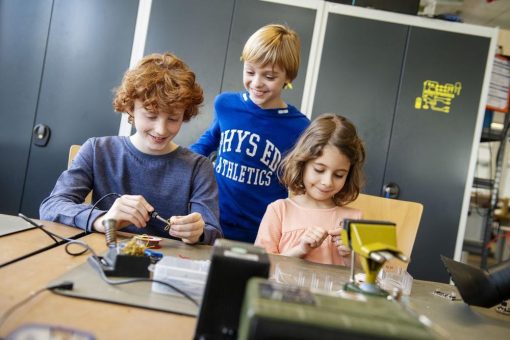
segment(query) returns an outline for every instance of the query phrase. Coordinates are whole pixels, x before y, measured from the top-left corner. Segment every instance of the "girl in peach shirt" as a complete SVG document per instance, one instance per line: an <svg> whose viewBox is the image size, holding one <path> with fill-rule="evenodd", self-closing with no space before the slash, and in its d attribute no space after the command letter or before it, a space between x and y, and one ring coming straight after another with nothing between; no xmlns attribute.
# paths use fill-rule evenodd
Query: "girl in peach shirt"
<svg viewBox="0 0 510 340"><path fill-rule="evenodd" d="M362 141L357 134L355 126L344 117L334 114L323 114L315 119L303 133L293 149L282 162L282 175L280 179L292 194L290 198L277 200L268 206L260 226L255 244L264 248L270 253L298 257L319 263L349 265L350 250L342 244L340 235L344 219L362 219L361 211L344 206L357 198L363 181L362 167L365 159L365 153Z"/></svg>

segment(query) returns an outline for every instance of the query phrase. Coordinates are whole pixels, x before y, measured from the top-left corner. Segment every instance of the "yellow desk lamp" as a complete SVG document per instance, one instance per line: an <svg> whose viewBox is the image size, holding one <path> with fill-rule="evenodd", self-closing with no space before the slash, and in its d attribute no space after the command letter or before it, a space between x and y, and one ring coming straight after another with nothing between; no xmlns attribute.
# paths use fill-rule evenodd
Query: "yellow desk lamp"
<svg viewBox="0 0 510 340"><path fill-rule="evenodd" d="M342 239L343 243L348 246L353 252L351 266L351 281L344 286L345 290L358 292L372 295L387 296L389 293L377 286L376 281L378 273L386 261L396 258L408 263L408 258L397 248L396 231L396 227L395 223L382 221L364 220L352 220L346 219L343 224ZM354 280L355 254L359 256L362 267L365 273L365 282L358 284Z"/></svg>

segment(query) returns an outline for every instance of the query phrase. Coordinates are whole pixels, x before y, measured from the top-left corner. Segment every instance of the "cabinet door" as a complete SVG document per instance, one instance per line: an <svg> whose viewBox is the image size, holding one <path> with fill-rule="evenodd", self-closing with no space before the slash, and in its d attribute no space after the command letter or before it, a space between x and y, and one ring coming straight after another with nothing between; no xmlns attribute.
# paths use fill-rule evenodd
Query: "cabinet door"
<svg viewBox="0 0 510 340"><path fill-rule="evenodd" d="M230 34L228 46L228 52L222 86L222 91L239 91L244 90L242 81L243 67L243 63L240 58L244 45L248 38L257 30L263 26L269 24L286 24L291 28L296 31L300 38L301 42L301 61L298 76L294 81L292 90L285 90L282 92L284 100L299 109L301 105L303 90L310 50L311 42L315 21L316 10L312 9L270 2L255 0L236 0L236 4Z"/></svg>
<svg viewBox="0 0 510 340"><path fill-rule="evenodd" d="M196 74L198 83L204 88L204 103L199 115L183 125L179 134L175 139L178 144L186 146L196 141L208 127L212 119L214 97L220 92L232 15L235 0L153 0L152 5L145 50L145 54L167 52L172 52L185 61Z"/></svg>
<svg viewBox="0 0 510 340"><path fill-rule="evenodd" d="M31 131L33 125L43 65L46 40L50 21L52 0L0 0L0 76L0 110L2 121L0 125L0 187L2 192L0 196L0 213L9 214L15 214L19 212L31 140Z"/></svg>
<svg viewBox="0 0 510 340"><path fill-rule="evenodd" d="M430 29L413 27L411 31L402 76L402 82L395 115L395 121L391 138L384 183L395 182L401 187L400 199L420 202L425 206L413 251L409 271L415 278L447 282L448 275L440 260L440 254L450 257L454 254L475 131L480 98L490 42L489 38Z"/></svg>
<svg viewBox="0 0 510 340"><path fill-rule="evenodd" d="M43 123L51 128L51 136L46 147L32 145L23 193L21 211L28 215L38 216L38 208L43 198L49 195L60 173L66 168L70 144L81 144L90 136L117 135L121 117L112 110L113 89L120 83L124 72L129 66L133 38L138 6L138 0L55 0L53 9L38 103L35 120L36 124ZM23 131L24 136L31 131Z"/></svg>
<svg viewBox="0 0 510 340"><path fill-rule="evenodd" d="M379 196L381 191L394 114L408 28L408 26L330 13L328 18L313 108L313 118L322 113L331 112L340 114L350 119L356 126L365 144L367 156L365 171L367 182L363 192Z"/></svg>

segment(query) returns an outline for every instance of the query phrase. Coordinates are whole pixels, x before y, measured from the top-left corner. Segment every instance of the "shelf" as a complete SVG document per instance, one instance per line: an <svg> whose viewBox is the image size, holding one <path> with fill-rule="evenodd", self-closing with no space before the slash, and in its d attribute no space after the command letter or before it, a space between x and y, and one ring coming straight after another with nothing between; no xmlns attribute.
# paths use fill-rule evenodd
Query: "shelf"
<svg viewBox="0 0 510 340"><path fill-rule="evenodd" d="M463 245L463 251L466 251L470 253L470 254L474 254L481 255L482 253L483 246L483 242L479 241L469 240L464 240Z"/></svg>
<svg viewBox="0 0 510 340"><path fill-rule="evenodd" d="M475 177L473 181L473 187L476 188L488 189L492 189L492 188L494 184L494 180L490 179L480 178Z"/></svg>
<svg viewBox="0 0 510 340"><path fill-rule="evenodd" d="M487 128L483 128L481 138L481 142L488 142L501 141L503 138L503 132L502 130L498 130Z"/></svg>
<svg viewBox="0 0 510 340"><path fill-rule="evenodd" d="M491 250L484 246L490 243L493 232L494 223L496 220L495 211L498 207L498 189L500 184L500 180L506 169L503 163L503 159L505 154L506 140L510 135L510 115L505 114L503 123L498 123L503 128L499 129L497 125L492 122L492 116L490 127L483 128L481 133L480 142L497 142L497 153L496 158L494 179L480 178L474 177L472 187L476 191L471 193L470 207L474 206L477 209L483 207L486 209L486 213L485 218L480 221L481 225L481 241L475 240L464 239L463 250L473 254L478 254L481 258L480 268L487 269L488 259L491 255ZM489 195L481 195L479 191L490 190ZM504 214L505 218L509 214Z"/></svg>

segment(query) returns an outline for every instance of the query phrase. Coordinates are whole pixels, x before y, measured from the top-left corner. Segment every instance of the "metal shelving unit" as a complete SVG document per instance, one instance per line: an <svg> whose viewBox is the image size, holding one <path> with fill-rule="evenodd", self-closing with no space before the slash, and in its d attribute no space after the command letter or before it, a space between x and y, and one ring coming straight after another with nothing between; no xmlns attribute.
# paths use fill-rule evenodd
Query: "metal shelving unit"
<svg viewBox="0 0 510 340"><path fill-rule="evenodd" d="M489 255L489 250L488 245L492 238L494 230L494 223L495 211L497 207L499 195L499 187L503 170L506 147L506 142L509 136L510 127L508 114L505 114L503 129L496 131L488 129L484 129L482 133L481 142L499 142L499 145L496 157L495 170L494 178L492 179L475 178L473 182L473 188L482 188L490 190L490 199L483 229L483 238L479 245L475 245L474 242L469 242L464 245L464 249L473 252L473 249L479 247L479 253L481 257L480 267L487 270L487 263Z"/></svg>

